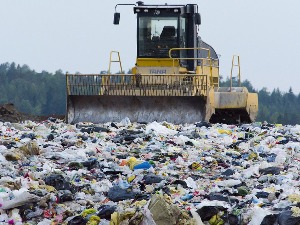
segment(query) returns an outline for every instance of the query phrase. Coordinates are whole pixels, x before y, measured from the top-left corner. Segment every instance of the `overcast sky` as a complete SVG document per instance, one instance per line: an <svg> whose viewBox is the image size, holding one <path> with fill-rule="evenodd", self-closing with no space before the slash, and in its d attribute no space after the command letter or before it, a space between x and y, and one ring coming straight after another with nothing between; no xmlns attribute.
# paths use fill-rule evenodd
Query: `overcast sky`
<svg viewBox="0 0 300 225"><path fill-rule="evenodd" d="M123 67L126 71L135 64L136 52L136 19L131 6L118 7L121 17L120 25L116 26L112 24L115 3L135 3L135 1L95 0L0 0L0 63L9 62L15 62L19 64L26 64L37 71L45 70L51 72L61 69L65 72L98 73L102 70L108 70L109 54L111 50L120 50ZM300 71L298 67L300 56L300 0L294 0L196 0L192 1L180 0L171 0L157 1L150 0L144 2L150 4L162 3L177 4L198 3L203 23L200 28L200 32L202 39L211 45L221 55L220 62L220 74L226 77L230 74L232 54L238 54L241 58L241 65L242 79L248 79L258 90L265 86L270 91L278 87L286 93L291 86L297 95L300 91Z"/></svg>

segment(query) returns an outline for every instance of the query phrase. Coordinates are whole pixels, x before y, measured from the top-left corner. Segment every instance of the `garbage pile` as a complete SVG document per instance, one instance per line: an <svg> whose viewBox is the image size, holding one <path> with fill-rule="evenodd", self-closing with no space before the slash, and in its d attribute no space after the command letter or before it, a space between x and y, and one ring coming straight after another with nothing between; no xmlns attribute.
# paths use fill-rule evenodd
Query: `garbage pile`
<svg viewBox="0 0 300 225"><path fill-rule="evenodd" d="M23 113L17 110L17 109L13 103L8 103L0 105L0 122L9 122L16 123L27 120L36 121L43 121L50 117L56 117L54 118L64 119L64 115L52 115L40 116L29 114Z"/></svg>
<svg viewBox="0 0 300 225"><path fill-rule="evenodd" d="M10 122L16 122L20 121L24 119L22 114L16 110L16 109L12 103L7 103L9 104L0 105L0 121L5 122L9 121Z"/></svg>
<svg viewBox="0 0 300 225"><path fill-rule="evenodd" d="M259 123L239 125L211 124L203 122L194 124L176 125L165 122L161 123L131 123L127 117L120 122L100 124L80 123L74 125L66 124L60 119L50 118L41 122L27 121L20 123L0 122L0 224L36 224L40 225L57 224L74 225L78 224L97 225L214 225L245 225L295 225L300 223L300 192L299 188L300 146L300 126L287 126Z"/></svg>

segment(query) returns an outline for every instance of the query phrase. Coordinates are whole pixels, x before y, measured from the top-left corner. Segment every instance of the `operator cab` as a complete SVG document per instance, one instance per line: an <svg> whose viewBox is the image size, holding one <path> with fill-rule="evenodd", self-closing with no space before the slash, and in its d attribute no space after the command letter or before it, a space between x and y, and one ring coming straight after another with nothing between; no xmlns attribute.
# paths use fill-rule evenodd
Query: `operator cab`
<svg viewBox="0 0 300 225"><path fill-rule="evenodd" d="M192 4L186 5L145 5L141 2L138 2L138 6L134 7L134 11L137 15L137 58L169 58L169 50L173 48L198 48L197 39L197 28L200 23L200 16L197 5ZM196 58L198 54L196 50L178 50L172 52L171 56L174 58ZM186 67L189 62L185 60L181 60L181 65ZM195 68L195 65L189 65L191 68ZM190 64L195 62L189 60Z"/></svg>
<svg viewBox="0 0 300 225"><path fill-rule="evenodd" d="M200 15L198 12L198 7L196 4L178 5L146 5L139 0L133 9L135 14L137 14L137 59L154 58L162 58L169 59L170 57L169 53L170 49L176 49L171 52L171 58L180 58L180 66L185 67L190 71L195 71L196 66L202 63L198 60L186 60L189 59L193 59L207 55L207 51L201 50L198 48L209 47L210 51L210 58L218 60L218 58L213 48L202 41L198 34L198 28L201 23ZM119 25L120 13L115 12L114 23ZM131 4L118 4L121 5L133 5ZM190 48L189 50L185 48Z"/></svg>
<svg viewBox="0 0 300 225"><path fill-rule="evenodd" d="M169 50L172 48L187 48L187 20L186 5L145 5L140 2L138 6L134 7L134 11L137 15L137 54L138 58L169 58ZM174 50L173 57L179 57L178 52ZM184 52L181 50L180 57L186 57Z"/></svg>
<svg viewBox="0 0 300 225"><path fill-rule="evenodd" d="M180 21L180 8L167 8L157 7L153 8L145 7L135 7L135 13L137 13L137 47L138 51L137 54L138 58L169 58L169 50L172 48L186 47L185 22L183 17Z"/></svg>

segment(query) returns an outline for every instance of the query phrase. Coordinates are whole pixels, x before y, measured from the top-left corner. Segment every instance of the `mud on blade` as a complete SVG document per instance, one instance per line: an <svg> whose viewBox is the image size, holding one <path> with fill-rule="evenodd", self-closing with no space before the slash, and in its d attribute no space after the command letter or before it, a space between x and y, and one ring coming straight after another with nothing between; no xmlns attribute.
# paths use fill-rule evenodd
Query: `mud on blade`
<svg viewBox="0 0 300 225"><path fill-rule="evenodd" d="M133 122L148 122L159 121L157 122L165 121L176 124L185 123L194 123L203 120L205 117L205 106L206 102L204 97L196 96L192 97L182 96L98 96L75 96L69 95L67 102L67 122L70 123L86 122L101 123L115 121L120 122L123 118L128 117Z"/></svg>

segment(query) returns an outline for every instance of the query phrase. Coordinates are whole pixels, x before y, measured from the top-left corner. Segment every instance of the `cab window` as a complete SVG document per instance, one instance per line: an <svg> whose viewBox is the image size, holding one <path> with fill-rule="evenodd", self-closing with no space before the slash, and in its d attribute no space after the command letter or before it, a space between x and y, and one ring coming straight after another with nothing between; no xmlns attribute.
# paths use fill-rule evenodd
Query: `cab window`
<svg viewBox="0 0 300 225"><path fill-rule="evenodd" d="M169 58L169 50L172 48L179 48L178 39L178 17L140 17L138 25L138 57L148 57Z"/></svg>

